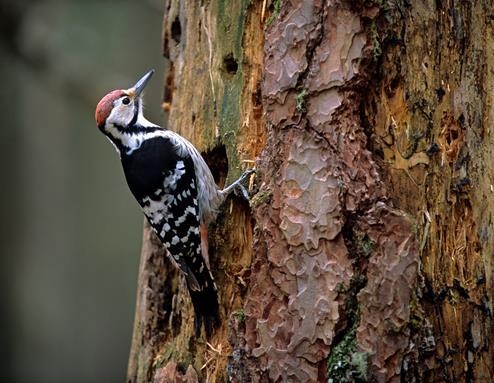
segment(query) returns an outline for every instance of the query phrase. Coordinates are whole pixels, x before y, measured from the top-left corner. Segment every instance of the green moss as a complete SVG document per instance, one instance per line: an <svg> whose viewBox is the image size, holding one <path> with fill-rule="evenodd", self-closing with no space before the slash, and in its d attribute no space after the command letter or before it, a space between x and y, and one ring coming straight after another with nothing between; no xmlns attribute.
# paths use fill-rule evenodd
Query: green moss
<svg viewBox="0 0 494 383"><path fill-rule="evenodd" d="M281 11L282 0L274 0L273 5L273 11L271 15L267 18L265 23L266 23L267 26L271 25L274 20L278 17Z"/></svg>
<svg viewBox="0 0 494 383"><path fill-rule="evenodd" d="M336 292L340 293L344 293L348 290L347 289L344 283L343 282L339 282L341 283L338 283L335 289Z"/></svg>
<svg viewBox="0 0 494 383"><path fill-rule="evenodd" d="M362 382L366 382L368 378L368 360L370 353L357 351L356 334L356 329L359 323L354 323L349 331L348 330L339 343L335 346L334 346L328 359L328 370L327 368L328 383L341 383Z"/></svg>
<svg viewBox="0 0 494 383"><path fill-rule="evenodd" d="M409 323L411 328L415 331L417 331L421 329L423 322L424 318L422 309L420 305L417 292L414 290L412 293L410 301L410 321Z"/></svg>
<svg viewBox="0 0 494 383"><path fill-rule="evenodd" d="M375 20L373 20L370 26L370 37L372 44L372 49L374 62L378 60L382 53L382 51L379 34L377 29L377 25Z"/></svg>
<svg viewBox="0 0 494 383"><path fill-rule="evenodd" d="M154 367L157 369L163 367L169 361L173 359L176 359L178 354L174 344L175 343L171 342L166 344L164 351L157 355L154 361Z"/></svg>
<svg viewBox="0 0 494 383"><path fill-rule="evenodd" d="M244 323L245 321L245 317L246 317L244 309L241 308L241 309L236 310L231 314L236 317L240 323Z"/></svg>
<svg viewBox="0 0 494 383"><path fill-rule="evenodd" d="M251 200L250 204L252 208L255 208L263 204L266 204L270 202L272 198L272 192L270 191L261 191L254 195Z"/></svg>
<svg viewBox="0 0 494 383"><path fill-rule="evenodd" d="M368 381L368 359L371 354L368 352L357 352L352 354L351 366L353 367L353 372L356 379L362 381Z"/></svg>
<svg viewBox="0 0 494 383"><path fill-rule="evenodd" d="M185 373L190 365L192 365L194 361L192 357L188 353L188 357L179 361L177 361L177 369L183 373Z"/></svg>
<svg viewBox="0 0 494 383"><path fill-rule="evenodd" d="M242 167L238 159L237 145L237 134L240 126L241 104L242 91L244 87L243 56L242 44L248 7L251 1L247 0L232 2L225 0L217 0L216 7L216 26L215 39L218 43L213 48L215 57L221 58L220 68L213 68L214 72L218 71L221 77L214 85L217 102L217 116L215 120L219 130L219 141L226 146L229 165L229 170L227 183L241 175ZM210 131L204 134L209 137L204 137L209 146L216 145L215 139L211 139L216 127L212 123Z"/></svg>
<svg viewBox="0 0 494 383"><path fill-rule="evenodd" d="M358 292L365 286L366 280L364 276L358 276L351 281L350 286L346 289L347 295L347 300L345 306L345 313L347 318L348 326L340 340L334 344L328 357L327 370L328 383L339 383L366 382L368 374L368 358L370 354L366 352L359 352L356 337L356 331L360 321L360 310L357 299Z"/></svg>
<svg viewBox="0 0 494 383"><path fill-rule="evenodd" d="M354 327L348 331L338 344L332 349L328 361L328 382L341 382L346 381L347 374L350 367L351 355L356 349L355 333L356 327Z"/></svg>
<svg viewBox="0 0 494 383"><path fill-rule="evenodd" d="M166 361L168 361L172 359L176 353L174 343L170 342L171 343L167 343L165 350L160 356L161 362Z"/></svg>
<svg viewBox="0 0 494 383"><path fill-rule="evenodd" d="M155 369L157 369L165 366L169 361L173 360L177 361L178 367L184 371L188 368L189 365L194 363L194 358L190 352L182 352L178 351L174 342L168 342L165 347L164 351L157 355L154 361L154 365Z"/></svg>
<svg viewBox="0 0 494 383"><path fill-rule="evenodd" d="M413 220L411 223L411 230L415 237L418 237L419 230L416 220Z"/></svg>
<svg viewBox="0 0 494 383"><path fill-rule="evenodd" d="M365 234L360 243L363 254L367 257L371 255L374 250L375 246L375 244L370 237L366 234Z"/></svg>
<svg viewBox="0 0 494 383"><path fill-rule="evenodd" d="M305 89L304 89L298 93L296 97L296 108L297 112L301 113L305 112L306 108L306 98L308 95L308 91Z"/></svg>

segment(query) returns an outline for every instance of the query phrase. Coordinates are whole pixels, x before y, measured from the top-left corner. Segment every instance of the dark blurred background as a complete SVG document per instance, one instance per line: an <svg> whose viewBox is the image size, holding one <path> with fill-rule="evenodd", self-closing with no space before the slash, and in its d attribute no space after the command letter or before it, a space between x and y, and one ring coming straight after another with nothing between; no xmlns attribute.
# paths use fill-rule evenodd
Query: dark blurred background
<svg viewBox="0 0 494 383"><path fill-rule="evenodd" d="M148 119L161 123L160 111L163 65L161 54L161 25L164 4L159 0L114 0L110 1L66 0L0 0L0 68L1 72L0 101L1 108L0 149L1 176L0 181L1 230L0 239L1 335L0 382L124 382L132 330L142 223L142 215L127 189L116 153L111 145L97 130L94 120L95 105L104 94L112 89L129 87L150 68L158 70L146 94Z"/></svg>

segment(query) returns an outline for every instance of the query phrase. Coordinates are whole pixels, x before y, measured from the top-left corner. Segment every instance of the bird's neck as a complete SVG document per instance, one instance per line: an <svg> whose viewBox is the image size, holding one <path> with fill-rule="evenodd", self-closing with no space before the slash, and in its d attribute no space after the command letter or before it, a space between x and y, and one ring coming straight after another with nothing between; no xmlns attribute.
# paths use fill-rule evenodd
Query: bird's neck
<svg viewBox="0 0 494 383"><path fill-rule="evenodd" d="M105 124L103 132L115 147L120 155L125 154L129 155L133 152L141 147L142 143L146 140L161 134L163 130L162 128L155 124L154 124L142 117L143 118L138 118L136 122L130 126L125 127L109 123Z"/></svg>

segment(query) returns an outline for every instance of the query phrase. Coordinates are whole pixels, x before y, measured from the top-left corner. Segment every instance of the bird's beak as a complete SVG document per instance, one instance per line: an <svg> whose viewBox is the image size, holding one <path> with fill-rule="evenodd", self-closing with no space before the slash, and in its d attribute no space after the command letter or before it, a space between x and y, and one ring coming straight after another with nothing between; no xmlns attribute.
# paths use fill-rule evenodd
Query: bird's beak
<svg viewBox="0 0 494 383"><path fill-rule="evenodd" d="M141 77L131 90L133 91L134 95L135 98L139 97L149 80L155 72L154 69L152 69L146 73L143 77Z"/></svg>

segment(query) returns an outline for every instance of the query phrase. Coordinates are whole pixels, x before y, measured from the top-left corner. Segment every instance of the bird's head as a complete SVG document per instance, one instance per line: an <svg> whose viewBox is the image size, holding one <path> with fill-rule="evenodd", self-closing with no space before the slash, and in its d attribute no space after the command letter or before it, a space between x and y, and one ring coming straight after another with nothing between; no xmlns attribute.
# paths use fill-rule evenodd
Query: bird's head
<svg viewBox="0 0 494 383"><path fill-rule="evenodd" d="M116 90L111 91L101 99L96 108L95 115L96 122L100 130L104 131L106 126L114 126L122 128L126 128L135 124L142 115L142 92L155 70L150 70L132 87L128 89Z"/></svg>

